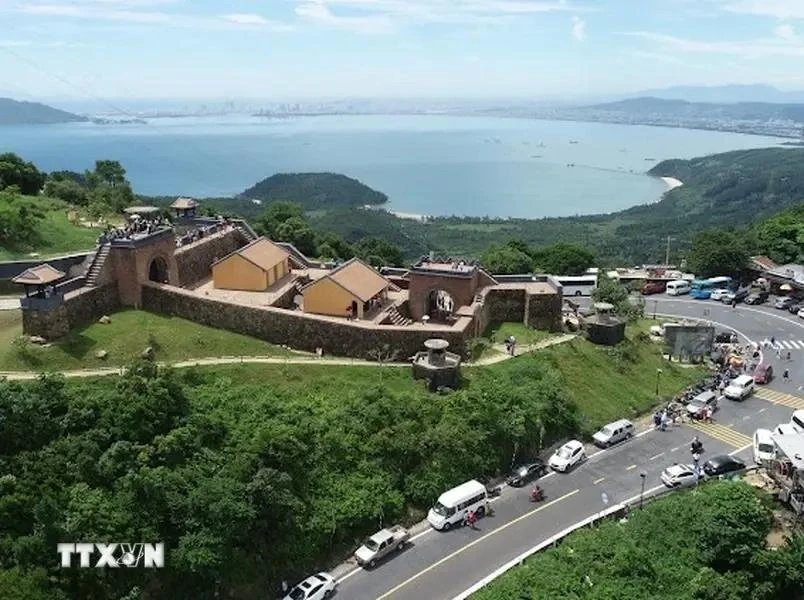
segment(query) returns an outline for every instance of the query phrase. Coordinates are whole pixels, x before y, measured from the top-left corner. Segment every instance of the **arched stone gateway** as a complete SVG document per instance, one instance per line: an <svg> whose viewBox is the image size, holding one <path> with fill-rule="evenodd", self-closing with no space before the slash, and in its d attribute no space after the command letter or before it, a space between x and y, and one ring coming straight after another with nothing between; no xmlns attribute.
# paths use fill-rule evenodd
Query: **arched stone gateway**
<svg viewBox="0 0 804 600"><path fill-rule="evenodd" d="M426 313L432 321L444 322L449 321L454 313L455 308L455 302L451 294L445 290L439 289L433 289L428 293L426 307Z"/></svg>
<svg viewBox="0 0 804 600"><path fill-rule="evenodd" d="M167 262L162 256L155 256L151 261L149 268L149 274L148 276L149 280L159 283L169 283L169 272Z"/></svg>

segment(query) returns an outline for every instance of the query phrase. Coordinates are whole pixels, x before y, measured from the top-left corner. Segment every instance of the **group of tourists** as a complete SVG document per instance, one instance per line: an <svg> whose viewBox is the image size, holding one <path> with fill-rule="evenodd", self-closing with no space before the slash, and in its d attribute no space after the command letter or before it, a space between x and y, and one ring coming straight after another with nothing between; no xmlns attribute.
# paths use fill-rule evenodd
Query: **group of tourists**
<svg viewBox="0 0 804 600"><path fill-rule="evenodd" d="M168 220L160 216L153 218L143 218L141 217L134 219L122 227L116 227L110 226L105 232L101 233L97 240L97 245L103 245L114 240L129 240L150 235L161 229L168 228L172 228L172 223Z"/></svg>
<svg viewBox="0 0 804 600"><path fill-rule="evenodd" d="M222 217L218 217L218 222L210 225L201 225L176 237L176 246L179 247L185 246L216 233L229 230L232 226L228 219Z"/></svg>

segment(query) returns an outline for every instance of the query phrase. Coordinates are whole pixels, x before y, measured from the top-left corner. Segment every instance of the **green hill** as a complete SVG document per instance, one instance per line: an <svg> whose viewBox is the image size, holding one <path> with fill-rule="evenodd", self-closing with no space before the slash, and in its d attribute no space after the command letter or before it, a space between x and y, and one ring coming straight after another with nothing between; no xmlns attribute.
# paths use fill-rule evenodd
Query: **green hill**
<svg viewBox="0 0 804 600"><path fill-rule="evenodd" d="M258 200L264 203L277 200L293 201L309 211L347 206L352 207L383 204L389 200L386 195L371 188L359 181L341 174L329 173L279 173L265 179L243 192L240 196L252 200Z"/></svg>
<svg viewBox="0 0 804 600"><path fill-rule="evenodd" d="M660 163L650 171L650 175L675 177L684 182L683 186L666 193L659 202L634 207L614 213L574 217L537 219L440 218L424 223L398 218L384 211L341 209L330 211L313 219L313 224L335 231L351 242L355 235L380 236L401 246L409 257L416 257L429 250L452 255L477 256L489 245L516 238L536 247L563 241L572 241L591 247L605 262L622 264L663 262L668 236L672 236L671 259L686 251L695 232L715 227L742 227L804 201L804 148L768 148L731 152L686 160L670 160Z"/></svg>
<svg viewBox="0 0 804 600"><path fill-rule="evenodd" d="M87 118L51 107L40 103L15 101L9 98L0 98L0 125L50 124L59 123L88 121Z"/></svg>

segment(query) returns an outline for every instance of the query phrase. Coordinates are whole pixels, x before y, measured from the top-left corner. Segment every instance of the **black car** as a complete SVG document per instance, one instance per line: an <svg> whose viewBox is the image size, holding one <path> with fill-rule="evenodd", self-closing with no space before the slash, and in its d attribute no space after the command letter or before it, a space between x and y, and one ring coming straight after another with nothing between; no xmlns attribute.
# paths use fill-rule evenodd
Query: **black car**
<svg viewBox="0 0 804 600"><path fill-rule="evenodd" d="M719 332L715 337L714 343L723 344L738 343L738 337L736 333L732 332Z"/></svg>
<svg viewBox="0 0 804 600"><path fill-rule="evenodd" d="M742 289L723 295L720 301L725 304L730 304L733 302L739 303L744 301L749 295L750 291L747 289Z"/></svg>
<svg viewBox="0 0 804 600"><path fill-rule="evenodd" d="M703 466L703 470L706 475L710 477L714 477L724 475L745 469L745 464L739 459L735 457L727 455L717 455L708 460Z"/></svg>
<svg viewBox="0 0 804 600"><path fill-rule="evenodd" d="M797 314L801 308L804 308L804 304L801 304L800 301L795 301L787 307L787 310L792 314Z"/></svg>
<svg viewBox="0 0 804 600"><path fill-rule="evenodd" d="M520 487L525 485L529 482L546 474L548 468L543 461L538 460L531 463L520 465L514 468L505 481L509 486L516 487Z"/></svg>
<svg viewBox="0 0 804 600"><path fill-rule="evenodd" d="M751 305L757 305L762 304L768 300L769 296L768 292L763 291L761 292L754 293L745 298L744 303Z"/></svg>

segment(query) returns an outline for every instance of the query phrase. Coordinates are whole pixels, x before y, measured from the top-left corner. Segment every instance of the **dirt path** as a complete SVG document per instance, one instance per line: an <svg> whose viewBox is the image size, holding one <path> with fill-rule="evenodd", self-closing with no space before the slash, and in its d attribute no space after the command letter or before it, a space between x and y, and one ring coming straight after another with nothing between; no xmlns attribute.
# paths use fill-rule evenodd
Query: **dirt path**
<svg viewBox="0 0 804 600"><path fill-rule="evenodd" d="M161 366L170 366L174 368L187 368L197 366L240 364L300 364L346 366L363 366L397 368L410 366L410 362L381 364L375 361L344 358L317 358L311 355L283 357L218 357L202 358L173 362L157 362ZM57 371L68 378L95 377L124 374L125 367L101 367L103 368ZM574 335L562 335L536 344L517 348L516 356L569 341L575 337ZM484 357L477 361L464 363L466 367L484 366L497 363L512 358L505 350L504 345L494 345L495 349L500 350L499 354ZM40 371L0 371L0 378L11 380L33 380L39 376Z"/></svg>

